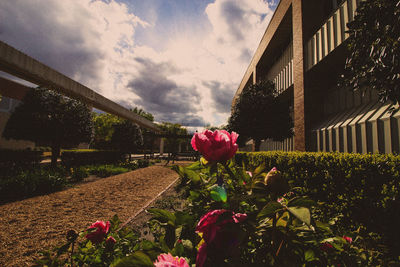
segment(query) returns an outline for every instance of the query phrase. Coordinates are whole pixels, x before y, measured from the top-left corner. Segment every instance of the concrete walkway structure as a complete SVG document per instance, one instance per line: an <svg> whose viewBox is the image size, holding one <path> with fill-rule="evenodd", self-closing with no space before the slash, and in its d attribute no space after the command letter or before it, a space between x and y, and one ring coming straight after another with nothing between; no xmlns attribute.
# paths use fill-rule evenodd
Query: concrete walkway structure
<svg viewBox="0 0 400 267"><path fill-rule="evenodd" d="M59 92L73 98L78 99L95 108L132 121L143 127L159 133L160 131L156 124L136 114L81 84L53 69L25 54L19 51L13 47L1 41L0 42L0 70L37 85L45 87ZM4 87L0 92L9 91L11 95L16 88L23 88L23 85L4 79L0 79L0 87ZM5 85L13 90L4 90Z"/></svg>

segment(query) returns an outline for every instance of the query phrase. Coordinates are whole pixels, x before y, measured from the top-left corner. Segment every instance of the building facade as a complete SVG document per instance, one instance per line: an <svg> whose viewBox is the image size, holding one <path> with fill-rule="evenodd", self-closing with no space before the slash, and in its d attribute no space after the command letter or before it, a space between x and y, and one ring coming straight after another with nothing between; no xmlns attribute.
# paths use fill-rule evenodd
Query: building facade
<svg viewBox="0 0 400 267"><path fill-rule="evenodd" d="M247 69L232 102L232 108L243 89L252 84L265 79L273 81L280 97L289 103L292 108L292 115L294 123L294 137L278 142L271 140L264 140L260 150L334 151L364 153L372 152L389 153L400 153L400 111L393 113L389 112L393 106L389 103L385 104L379 103L377 96L373 91L361 96L358 91L354 92L337 86L337 81L343 70L346 58L347 23L354 18L358 6L361 0L281 0Z"/></svg>

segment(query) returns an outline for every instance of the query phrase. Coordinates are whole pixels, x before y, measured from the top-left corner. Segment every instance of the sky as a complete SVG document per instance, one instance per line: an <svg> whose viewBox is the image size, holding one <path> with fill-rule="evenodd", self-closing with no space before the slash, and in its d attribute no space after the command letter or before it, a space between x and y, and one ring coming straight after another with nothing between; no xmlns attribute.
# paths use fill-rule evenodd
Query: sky
<svg viewBox="0 0 400 267"><path fill-rule="evenodd" d="M230 113L231 101L272 16L279 0L64 0L1 0L0 5L0 40L12 46L127 108L139 107L153 114L157 122L167 121L194 128L200 128L206 125L218 126L226 123Z"/></svg>

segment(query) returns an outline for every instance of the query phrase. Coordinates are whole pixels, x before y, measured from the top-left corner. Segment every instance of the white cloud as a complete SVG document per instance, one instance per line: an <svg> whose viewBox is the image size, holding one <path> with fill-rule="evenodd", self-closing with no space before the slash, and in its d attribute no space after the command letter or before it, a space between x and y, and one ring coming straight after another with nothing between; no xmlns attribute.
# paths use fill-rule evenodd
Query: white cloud
<svg viewBox="0 0 400 267"><path fill-rule="evenodd" d="M219 125L226 122L229 108L219 108L216 103L228 103L235 91L273 13L268 4L261 0L218 0L207 6L205 12L211 26L199 33L173 33L163 46L165 50L159 51L157 43L145 46L139 46L134 38L137 27L162 27L162 25L151 25L140 18L140 14L132 14L126 5L116 1L70 0L61 1L51 0L12 0L0 2L0 39L73 78L115 101L119 102L126 106L140 106L155 115L156 120L170 120L191 124L209 123L213 125ZM152 89L152 96L145 93L146 88ZM153 83L152 86L143 86L147 83ZM217 93L212 90L223 90Z"/></svg>

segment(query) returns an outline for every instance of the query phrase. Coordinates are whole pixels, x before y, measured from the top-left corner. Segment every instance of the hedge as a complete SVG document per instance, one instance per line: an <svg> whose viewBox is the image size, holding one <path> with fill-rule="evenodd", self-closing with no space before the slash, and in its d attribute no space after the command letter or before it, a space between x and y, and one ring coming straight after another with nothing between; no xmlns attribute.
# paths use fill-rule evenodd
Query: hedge
<svg viewBox="0 0 400 267"><path fill-rule="evenodd" d="M126 154L118 151L113 151L91 150L77 150L75 151L63 151L61 154L61 160L63 165L68 167L75 166L87 165L96 164L103 164L116 163L124 161L126 157Z"/></svg>
<svg viewBox="0 0 400 267"><path fill-rule="evenodd" d="M363 225L370 231L380 234L383 238L385 243L394 251L400 251L400 243L397 239L400 235L400 178L400 156L388 154L321 153L301 152L277 152L241 152L236 154L235 161L239 164L248 164L252 166L257 166L264 163L268 169L276 166L284 175L292 187L304 187L305 193L315 200L321 202L327 216L339 216L342 224L357 226Z"/></svg>
<svg viewBox="0 0 400 267"><path fill-rule="evenodd" d="M5 169L14 169L20 167L24 168L29 167L33 167L40 163L41 159L42 161L42 156L43 152L42 151L20 150L15 150L1 149L0 152L0 168L4 170Z"/></svg>

